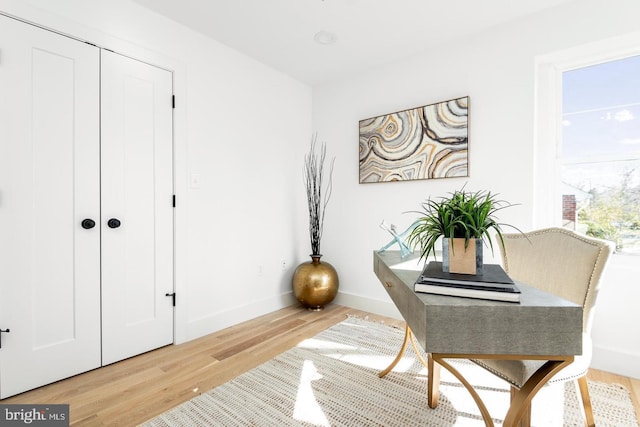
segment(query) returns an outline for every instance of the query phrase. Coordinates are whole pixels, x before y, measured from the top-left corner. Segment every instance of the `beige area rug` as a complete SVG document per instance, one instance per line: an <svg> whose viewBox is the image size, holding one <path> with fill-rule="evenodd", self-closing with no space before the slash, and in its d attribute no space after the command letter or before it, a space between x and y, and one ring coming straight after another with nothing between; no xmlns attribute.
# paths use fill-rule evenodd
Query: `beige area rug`
<svg viewBox="0 0 640 427"><path fill-rule="evenodd" d="M350 318L326 330L262 365L147 422L144 426L374 426L484 426L483 422L475 403L464 387L443 368L439 403L437 409L429 409L426 403L427 371L417 360L411 348L392 372L380 380L376 374L393 360L403 340L404 330L355 318ZM533 426L584 426L574 384L567 383L545 386L534 399L532 421ZM597 426L638 426L629 394L625 387L589 382ZM506 383L468 361L456 361L455 365L475 387L485 402L497 425L501 425L509 403L509 391Z"/></svg>

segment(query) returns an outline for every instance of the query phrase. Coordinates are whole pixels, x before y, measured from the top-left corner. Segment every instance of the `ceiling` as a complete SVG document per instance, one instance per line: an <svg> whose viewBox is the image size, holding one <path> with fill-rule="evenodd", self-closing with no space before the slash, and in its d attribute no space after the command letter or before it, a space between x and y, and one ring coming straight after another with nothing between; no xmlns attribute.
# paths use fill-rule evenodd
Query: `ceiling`
<svg viewBox="0 0 640 427"><path fill-rule="evenodd" d="M316 85L407 57L433 46L495 26L573 0L164 0L132 0L137 3L203 34L310 85ZM314 35L324 30L335 35L335 43L323 45L314 41Z"/></svg>

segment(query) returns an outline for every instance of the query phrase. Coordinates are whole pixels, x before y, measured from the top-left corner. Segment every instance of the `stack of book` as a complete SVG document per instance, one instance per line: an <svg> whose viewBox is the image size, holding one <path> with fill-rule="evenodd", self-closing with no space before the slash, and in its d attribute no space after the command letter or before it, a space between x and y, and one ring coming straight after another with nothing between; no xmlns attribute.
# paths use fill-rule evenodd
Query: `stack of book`
<svg viewBox="0 0 640 427"><path fill-rule="evenodd" d="M520 291L499 264L484 264L483 269L483 275L477 275L461 274L442 272L442 262L431 261L425 268L414 285L415 292L492 300L514 302L520 302Z"/></svg>

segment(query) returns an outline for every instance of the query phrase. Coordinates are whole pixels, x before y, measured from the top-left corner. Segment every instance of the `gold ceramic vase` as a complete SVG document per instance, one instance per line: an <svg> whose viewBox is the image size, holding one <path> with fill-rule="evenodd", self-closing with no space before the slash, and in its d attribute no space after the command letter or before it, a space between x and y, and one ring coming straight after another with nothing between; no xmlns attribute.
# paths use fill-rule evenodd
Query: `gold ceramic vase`
<svg viewBox="0 0 640 427"><path fill-rule="evenodd" d="M295 297L306 307L310 310L315 311L320 311L335 298L339 285L339 281L337 273L333 266L329 263L320 261L321 255L311 255L312 261L300 264L295 271L293 277L292 284Z"/></svg>

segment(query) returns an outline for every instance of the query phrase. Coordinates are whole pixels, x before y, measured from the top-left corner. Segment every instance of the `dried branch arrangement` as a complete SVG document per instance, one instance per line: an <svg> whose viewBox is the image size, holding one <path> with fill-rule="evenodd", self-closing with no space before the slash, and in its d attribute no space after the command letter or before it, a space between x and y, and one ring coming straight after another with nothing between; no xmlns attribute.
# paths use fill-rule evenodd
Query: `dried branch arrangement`
<svg viewBox="0 0 640 427"><path fill-rule="evenodd" d="M325 174L326 146L326 142L321 142L319 147L317 147L317 133L311 138L310 151L305 157L304 181L306 186L309 214L309 230L312 255L321 255L320 250L320 245L323 232L323 226L326 207L329 201L332 191L332 176L335 159L335 157L331 160L328 173L328 182L324 185Z"/></svg>

